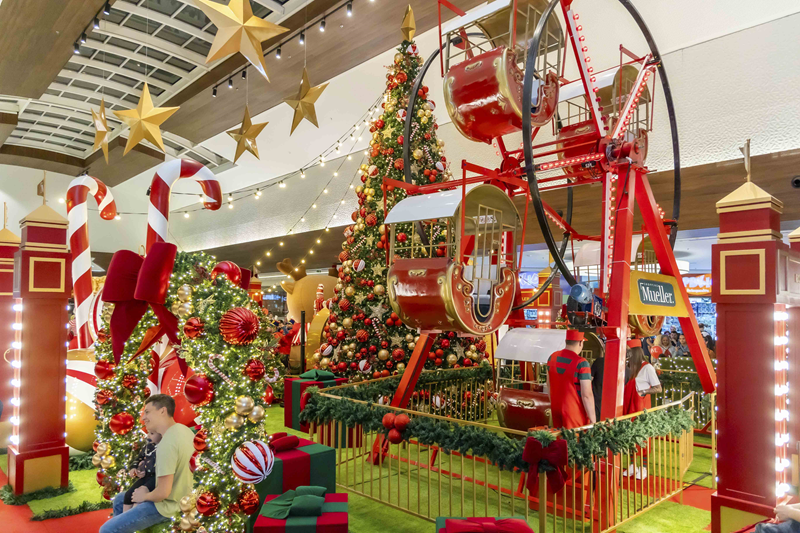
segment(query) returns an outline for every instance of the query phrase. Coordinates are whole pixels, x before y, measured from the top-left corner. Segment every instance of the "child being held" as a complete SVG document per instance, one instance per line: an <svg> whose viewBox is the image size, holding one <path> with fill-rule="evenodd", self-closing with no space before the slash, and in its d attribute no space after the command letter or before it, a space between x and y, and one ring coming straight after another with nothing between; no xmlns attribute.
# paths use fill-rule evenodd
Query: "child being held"
<svg viewBox="0 0 800 533"><path fill-rule="evenodd" d="M156 482L155 470L156 458L156 448L161 439L162 435L154 432L149 432L146 437L147 443L134 461L133 461L129 470L129 476L138 478L125 493L124 499L123 512L131 509L134 505L131 499L134 492L138 487L145 486L151 491L155 490Z"/></svg>
<svg viewBox="0 0 800 533"><path fill-rule="evenodd" d="M775 508L776 518L779 523L760 523L756 525L755 533L796 533L800 532L800 504L793 504L791 505L779 505Z"/></svg>

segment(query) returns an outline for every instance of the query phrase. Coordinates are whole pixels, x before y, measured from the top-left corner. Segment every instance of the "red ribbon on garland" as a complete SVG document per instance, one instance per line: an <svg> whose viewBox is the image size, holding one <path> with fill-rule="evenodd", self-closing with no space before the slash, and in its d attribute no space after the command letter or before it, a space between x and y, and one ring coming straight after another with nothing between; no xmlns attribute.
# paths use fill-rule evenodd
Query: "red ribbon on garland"
<svg viewBox="0 0 800 533"><path fill-rule="evenodd" d="M535 437L528 437L521 459L529 464L528 475L526 485L531 494L537 492L540 472L546 472L548 488L555 494L566 484L566 469L568 458L567 442L562 439L558 439L545 448Z"/></svg>
<svg viewBox="0 0 800 533"><path fill-rule="evenodd" d="M163 243L154 243L146 258L128 250L121 250L115 253L109 266L104 291L104 301L116 304L110 322L112 334L112 349L115 361L118 364L126 342L139 322L150 306L160 323L147 331L141 345L131 360L144 352L166 334L172 344L181 344L178 335L178 319L164 306L177 251L175 244ZM185 361L178 359L185 374Z"/></svg>

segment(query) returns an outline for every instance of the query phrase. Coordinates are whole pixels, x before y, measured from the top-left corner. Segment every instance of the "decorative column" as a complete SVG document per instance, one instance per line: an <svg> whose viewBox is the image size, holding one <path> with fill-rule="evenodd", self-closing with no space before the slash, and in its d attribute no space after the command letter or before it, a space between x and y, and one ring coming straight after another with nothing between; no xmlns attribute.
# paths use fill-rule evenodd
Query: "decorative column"
<svg viewBox="0 0 800 533"><path fill-rule="evenodd" d="M257 303L259 307L263 307L263 302L262 281L255 275L250 278L248 287L246 289L251 299Z"/></svg>
<svg viewBox="0 0 800 533"><path fill-rule="evenodd" d="M712 497L712 533L727 533L772 516L774 507L786 499L792 454L796 447L797 432L790 438L789 421L795 422L800 412L789 417L789 412L798 402L789 403L789 384L800 378L800 361L792 363L789 341L796 345L798 331L791 336L792 323L797 323L800 300L800 253L794 244L791 250L782 241L780 230L781 202L751 182L748 181L716 204L720 222L719 242L712 247L713 286L712 297L717 309L718 407L718 490ZM749 175L749 161L746 153L746 165Z"/></svg>
<svg viewBox="0 0 800 533"><path fill-rule="evenodd" d="M22 235L21 247L14 255L14 308L16 312L14 354L14 430L8 452L9 481L16 495L32 492L47 487L65 487L68 482L68 460L69 450L65 443L66 376L68 301L71 291L70 271L71 261L67 248L67 220L44 204L21 221Z"/></svg>
<svg viewBox="0 0 800 533"><path fill-rule="evenodd" d="M19 249L20 238L4 226L0 233L0 354L11 348L15 334L12 325L15 321L15 313L12 308L13 304L12 292L13 288L14 262L14 254ZM14 368L3 361L0 365L0 400L4 406L2 415L0 419L0 447L5 447L11 432L10 419L13 413L13 406L11 402L13 390L11 383L13 378Z"/></svg>

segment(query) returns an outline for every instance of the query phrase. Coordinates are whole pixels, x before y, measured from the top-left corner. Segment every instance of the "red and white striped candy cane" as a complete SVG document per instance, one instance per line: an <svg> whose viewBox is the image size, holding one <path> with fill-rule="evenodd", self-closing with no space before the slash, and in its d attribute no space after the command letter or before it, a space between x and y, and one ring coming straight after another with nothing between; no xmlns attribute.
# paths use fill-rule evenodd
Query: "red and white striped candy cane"
<svg viewBox="0 0 800 533"><path fill-rule="evenodd" d="M112 195L103 182L86 174L73 180L69 186L66 199L68 216L68 229L72 260L72 277L75 296L75 304L76 326L79 348L87 348L91 346L92 340L89 332L88 321L90 311L92 290L91 267L91 258L88 229L88 209L87 200L90 193L97 201L101 219L110 220L116 216L116 206Z"/></svg>
<svg viewBox="0 0 800 533"><path fill-rule="evenodd" d="M203 201L205 209L218 210L222 204L222 195L220 185L213 173L206 167L200 163L185 159L176 159L162 164L157 169L150 188L150 203L148 211L148 225L146 245L147 253L155 242L166 242L168 233L168 222L171 188L178 179L189 178L197 181L200 185L204 195Z"/></svg>

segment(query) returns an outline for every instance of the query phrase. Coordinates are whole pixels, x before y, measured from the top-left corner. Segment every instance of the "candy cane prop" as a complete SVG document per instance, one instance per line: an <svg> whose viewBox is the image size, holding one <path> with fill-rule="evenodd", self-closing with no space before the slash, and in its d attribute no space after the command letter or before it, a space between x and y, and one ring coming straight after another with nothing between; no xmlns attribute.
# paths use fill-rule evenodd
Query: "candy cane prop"
<svg viewBox="0 0 800 533"><path fill-rule="evenodd" d="M72 277L75 296L75 310L78 347L83 349L91 347L92 339L89 333L88 320L90 311L92 291L91 268L91 256L89 244L88 225L88 211L87 198L90 193L97 202L101 218L105 220L112 220L116 215L116 206L112 195L103 182L90 176L85 175L75 179L70 183L67 193L68 230L72 259Z"/></svg>
<svg viewBox="0 0 800 533"><path fill-rule="evenodd" d="M219 182L210 170L200 163L191 160L177 159L162 164L157 169L150 188L150 203L148 211L148 225L146 247L147 253L155 242L166 242L168 231L168 223L171 188L178 179L185 178L193 179L199 183L204 195L203 202L205 209L216 210L222 206L222 196Z"/></svg>

